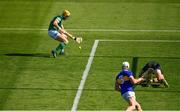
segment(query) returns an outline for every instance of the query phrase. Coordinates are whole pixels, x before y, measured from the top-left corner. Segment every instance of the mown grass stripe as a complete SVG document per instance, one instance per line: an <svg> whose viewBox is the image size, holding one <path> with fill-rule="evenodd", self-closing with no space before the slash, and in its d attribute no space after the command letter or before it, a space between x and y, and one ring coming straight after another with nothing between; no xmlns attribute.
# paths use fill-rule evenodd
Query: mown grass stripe
<svg viewBox="0 0 180 111"><path fill-rule="evenodd" d="M90 29L86 28L88 29L68 29L66 30L73 31L78 31L82 32L80 31L87 32L180 32L180 30L176 29L178 30L174 29ZM0 31L46 31L49 29L43 28L0 28Z"/></svg>

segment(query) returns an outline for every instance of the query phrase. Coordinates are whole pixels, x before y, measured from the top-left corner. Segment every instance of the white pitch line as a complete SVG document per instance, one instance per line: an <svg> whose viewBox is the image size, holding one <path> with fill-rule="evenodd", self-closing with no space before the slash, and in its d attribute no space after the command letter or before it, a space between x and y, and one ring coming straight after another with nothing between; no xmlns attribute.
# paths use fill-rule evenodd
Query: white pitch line
<svg viewBox="0 0 180 111"><path fill-rule="evenodd" d="M91 32L180 32L180 30L172 30L174 29L169 30L167 29L163 30L157 29L158 30L152 29L153 30L149 29L145 30L146 29L68 29L71 31L76 31Z"/></svg>
<svg viewBox="0 0 180 111"><path fill-rule="evenodd" d="M83 73L82 80L81 78L80 84L77 91L76 96L74 100L73 105L71 111L77 111L78 104L83 90L85 83L86 80L90 69L91 67L91 63L92 65L93 59L96 51L97 45L98 47L99 40L95 40L94 44L91 51L90 56L88 60L88 62L85 69Z"/></svg>
<svg viewBox="0 0 180 111"><path fill-rule="evenodd" d="M45 29L35 28L0 28L0 31L47 31L49 29Z"/></svg>
<svg viewBox="0 0 180 111"><path fill-rule="evenodd" d="M180 32L180 30L176 29L163 29L165 30L161 29L151 29L153 30L149 29L144 30L146 29L68 29L66 30L73 31L77 31L82 32L80 31L85 32ZM0 28L0 31L46 31L49 29L45 28Z"/></svg>
<svg viewBox="0 0 180 111"><path fill-rule="evenodd" d="M107 42L159 42L172 43L177 43L175 42L179 43L180 41L180 40L110 40L106 39L106 40L105 40L102 39L98 41Z"/></svg>

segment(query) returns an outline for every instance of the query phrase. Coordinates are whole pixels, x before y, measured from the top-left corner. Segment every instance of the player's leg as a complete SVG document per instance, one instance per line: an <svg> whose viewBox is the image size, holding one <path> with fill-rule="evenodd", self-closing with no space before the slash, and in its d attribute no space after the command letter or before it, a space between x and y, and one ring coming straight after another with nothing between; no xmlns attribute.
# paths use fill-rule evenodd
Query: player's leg
<svg viewBox="0 0 180 111"><path fill-rule="evenodd" d="M58 31L54 30L49 30L51 31L48 31L49 36L56 40L60 42L60 44L53 50L51 51L53 52L51 52L54 58L56 58L57 54L57 52L61 50L61 51L64 50L65 45L69 43L68 42L66 35L62 34L61 35Z"/></svg>
<svg viewBox="0 0 180 111"><path fill-rule="evenodd" d="M164 75L162 73L160 69L156 69L158 70L155 70L156 76L159 82L160 81L164 79Z"/></svg>
<svg viewBox="0 0 180 111"><path fill-rule="evenodd" d="M158 70L155 70L155 73L158 81L163 83L165 87L169 87L169 85L166 80L160 69L156 69Z"/></svg>
<svg viewBox="0 0 180 111"><path fill-rule="evenodd" d="M142 111L141 105L135 100L135 106L137 110L138 111Z"/></svg>
<svg viewBox="0 0 180 111"><path fill-rule="evenodd" d="M129 106L127 107L126 111L133 111L135 108L136 107L134 99L131 97L129 97L129 101L128 102Z"/></svg>
<svg viewBox="0 0 180 111"><path fill-rule="evenodd" d="M135 93L131 91L129 91L122 95L123 97L128 103L129 104L126 110L127 111L133 111L135 108L136 110L136 106L139 111L141 111L142 110L140 104L136 102L136 98L135 100L136 96L135 98Z"/></svg>
<svg viewBox="0 0 180 111"><path fill-rule="evenodd" d="M48 33L49 36L55 40L57 39L59 32L55 30L49 30ZM56 50L57 49L51 51L51 52L54 58L56 58L57 54Z"/></svg>
<svg viewBox="0 0 180 111"><path fill-rule="evenodd" d="M57 40L61 42L56 49L58 53L59 50L60 52L60 54L64 54L64 49L65 47L69 42L66 35L65 34L61 34L57 37L56 41Z"/></svg>
<svg viewBox="0 0 180 111"><path fill-rule="evenodd" d="M133 104L134 104L136 109L138 110L136 111L142 111L141 105L136 101L136 97L134 91L131 95L131 102L133 102Z"/></svg>

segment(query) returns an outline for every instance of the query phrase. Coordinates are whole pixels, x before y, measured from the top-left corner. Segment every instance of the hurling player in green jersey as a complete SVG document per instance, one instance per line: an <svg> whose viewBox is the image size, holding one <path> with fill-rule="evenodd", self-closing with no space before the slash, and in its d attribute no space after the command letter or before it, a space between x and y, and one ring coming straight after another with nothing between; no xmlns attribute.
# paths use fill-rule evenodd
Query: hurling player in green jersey
<svg viewBox="0 0 180 111"><path fill-rule="evenodd" d="M56 58L58 52L60 52L60 54L64 54L64 47L68 44L69 40L68 42L68 37L72 38L73 39L78 43L81 43L82 42L82 38L77 38L68 33L64 28L62 23L65 19L66 21L69 16L70 18L70 12L68 10L64 10L61 15L56 16L51 20L48 31L49 36L56 40L60 42L60 44L53 50L51 52L54 58Z"/></svg>

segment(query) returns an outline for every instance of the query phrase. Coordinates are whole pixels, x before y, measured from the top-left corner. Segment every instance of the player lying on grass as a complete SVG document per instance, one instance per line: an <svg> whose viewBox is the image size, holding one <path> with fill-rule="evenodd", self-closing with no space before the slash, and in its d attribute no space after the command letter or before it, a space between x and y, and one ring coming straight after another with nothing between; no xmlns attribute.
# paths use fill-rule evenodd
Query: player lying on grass
<svg viewBox="0 0 180 111"><path fill-rule="evenodd" d="M122 70L116 77L115 86L115 90L119 92L121 92L122 97L127 101L129 105L126 110L127 111L133 111L135 109L139 110L137 111L142 111L141 106L136 100L136 98L133 85L136 84L140 83L140 82L144 81L144 78L135 79L133 76L133 74L130 70L129 72L129 63L127 62L123 62L122 65Z"/></svg>
<svg viewBox="0 0 180 111"><path fill-rule="evenodd" d="M82 42L82 38L72 36L72 35L67 32L64 28L63 23L62 25L63 20L67 20L68 18L69 16L70 18L70 12L68 10L64 10L61 15L55 16L50 23L48 31L49 36L56 40L60 42L60 44L51 52L54 58L56 58L58 52L61 52L58 54L64 54L64 49L66 45L67 45L69 41L68 42L68 37L69 37L73 39L78 43L80 44Z"/></svg>
<svg viewBox="0 0 180 111"><path fill-rule="evenodd" d="M157 87L161 85L159 84L163 84L165 87L169 87L169 85L166 80L164 76L162 71L161 66L158 62L154 61L151 61L147 63L142 69L139 75L139 77L143 77L142 76L146 78L146 82L145 80L141 85L145 87L152 85L153 87L155 86ZM152 84L155 83L157 84Z"/></svg>

